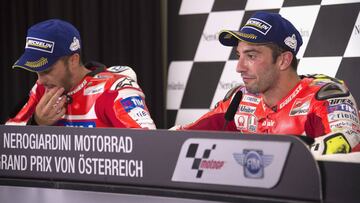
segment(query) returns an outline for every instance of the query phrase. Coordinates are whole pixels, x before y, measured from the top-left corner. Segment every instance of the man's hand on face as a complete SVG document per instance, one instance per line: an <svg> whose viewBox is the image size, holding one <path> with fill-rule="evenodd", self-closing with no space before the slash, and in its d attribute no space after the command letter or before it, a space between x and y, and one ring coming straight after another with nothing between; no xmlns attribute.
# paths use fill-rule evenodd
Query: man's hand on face
<svg viewBox="0 0 360 203"><path fill-rule="evenodd" d="M41 99L36 107L34 118L37 124L40 125L51 125L55 124L58 120L62 118L66 111L66 97L67 96L63 95L64 89L65 88L60 87L55 87L50 89L46 89L45 93Z"/></svg>

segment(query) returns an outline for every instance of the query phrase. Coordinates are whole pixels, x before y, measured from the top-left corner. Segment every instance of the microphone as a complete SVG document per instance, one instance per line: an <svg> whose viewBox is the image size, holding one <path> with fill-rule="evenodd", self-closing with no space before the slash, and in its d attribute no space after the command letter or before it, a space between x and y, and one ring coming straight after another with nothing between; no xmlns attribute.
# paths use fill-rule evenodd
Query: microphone
<svg viewBox="0 0 360 203"><path fill-rule="evenodd" d="M238 91L233 98L226 112L225 113L224 117L225 119L225 123L223 127L223 129L224 131L226 127L229 122L234 120L234 117L240 103L242 99L243 94L242 91Z"/></svg>

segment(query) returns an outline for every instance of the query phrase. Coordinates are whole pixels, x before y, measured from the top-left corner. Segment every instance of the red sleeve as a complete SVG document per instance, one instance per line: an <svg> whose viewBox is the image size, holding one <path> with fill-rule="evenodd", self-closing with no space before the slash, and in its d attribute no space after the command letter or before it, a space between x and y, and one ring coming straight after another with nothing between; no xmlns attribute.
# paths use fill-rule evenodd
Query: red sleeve
<svg viewBox="0 0 360 203"><path fill-rule="evenodd" d="M330 129L328 117L328 101L326 100L317 100L314 96L313 99L311 107L311 111L312 112L307 115L307 119L305 123L305 132L307 136L314 138L324 135L330 132L331 131Z"/></svg>
<svg viewBox="0 0 360 203"><path fill-rule="evenodd" d="M8 125L25 125L30 118L34 112L37 104L44 93L45 90L43 86L35 84L29 94L29 99L25 105L22 108L16 115L15 117L9 119L6 123Z"/></svg>
<svg viewBox="0 0 360 203"><path fill-rule="evenodd" d="M323 135L326 134L325 131L325 127L323 123L323 118L315 113L311 113L306 117L308 117L305 123L305 129L306 135L312 138L318 137Z"/></svg>
<svg viewBox="0 0 360 203"><path fill-rule="evenodd" d="M194 122L190 124L182 126L182 129L187 130L214 130L219 131L223 130L230 131L237 131L234 121L229 122L224 129L224 126L226 122L224 116L227 109L231 100L232 99L229 99L225 101L220 101L215 108L210 111Z"/></svg>
<svg viewBox="0 0 360 203"><path fill-rule="evenodd" d="M104 92L97 100L95 106L95 111L98 118L109 126L124 128L126 127L116 116L114 111L112 107L114 105L114 101L117 95L117 92Z"/></svg>
<svg viewBox="0 0 360 203"><path fill-rule="evenodd" d="M155 129L156 127L145 104L144 98L138 95L134 94L123 96L119 96L119 91L107 91L102 94L98 99L95 106L95 110L97 117L110 126L122 128L136 128Z"/></svg>

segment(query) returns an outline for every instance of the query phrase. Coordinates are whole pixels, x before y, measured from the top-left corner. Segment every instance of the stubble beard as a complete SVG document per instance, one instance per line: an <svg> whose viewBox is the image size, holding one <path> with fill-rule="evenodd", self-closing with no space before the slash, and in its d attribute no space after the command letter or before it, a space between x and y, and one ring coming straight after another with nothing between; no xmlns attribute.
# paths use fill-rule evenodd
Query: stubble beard
<svg viewBox="0 0 360 203"><path fill-rule="evenodd" d="M72 86L73 77L72 77L69 66L67 65L69 64L65 64L65 70L63 78L61 79L61 83L65 90L65 92L69 92L71 90Z"/></svg>
<svg viewBox="0 0 360 203"><path fill-rule="evenodd" d="M263 73L259 74L257 80L252 84L245 85L246 90L250 93L255 94L262 94L268 91L274 84L278 79L278 74L272 69L268 69L268 71L264 71Z"/></svg>

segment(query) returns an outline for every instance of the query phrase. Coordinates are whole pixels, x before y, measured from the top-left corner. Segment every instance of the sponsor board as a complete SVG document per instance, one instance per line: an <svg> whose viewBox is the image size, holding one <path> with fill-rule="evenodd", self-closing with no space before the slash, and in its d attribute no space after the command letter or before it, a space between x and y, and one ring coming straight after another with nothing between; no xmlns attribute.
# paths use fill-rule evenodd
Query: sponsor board
<svg viewBox="0 0 360 203"><path fill-rule="evenodd" d="M268 141L240 140L210 139L204 139L192 138L185 141L182 146L172 178L172 181L179 182L186 182L240 186L266 188L271 188L275 186L280 179L285 163L290 147L290 142Z"/></svg>

